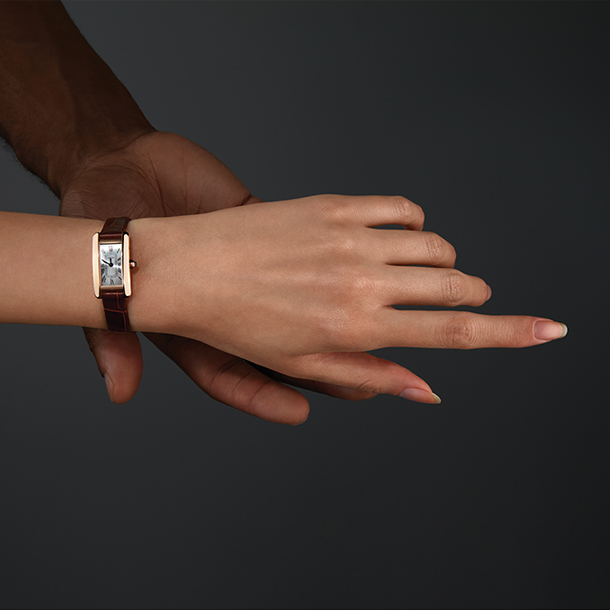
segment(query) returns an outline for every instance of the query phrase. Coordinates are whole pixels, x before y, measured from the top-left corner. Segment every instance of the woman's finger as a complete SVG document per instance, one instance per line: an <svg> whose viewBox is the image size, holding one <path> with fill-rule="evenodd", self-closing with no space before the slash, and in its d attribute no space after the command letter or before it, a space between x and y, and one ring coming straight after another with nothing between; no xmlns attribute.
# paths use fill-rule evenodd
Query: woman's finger
<svg viewBox="0 0 610 610"><path fill-rule="evenodd" d="M415 267L385 266L383 273L387 281L381 284L386 287L386 293L380 296L385 305L410 305L417 306L426 305L448 307L453 307L462 305L479 306L485 303L491 297L491 289L481 278L467 275L455 269L447 269L423 267Z"/></svg>
<svg viewBox="0 0 610 610"><path fill-rule="evenodd" d="M345 221L351 222L356 221L370 227L388 224L400 224L411 230L422 230L425 218L423 210L420 206L401 196L379 196L375 195L357 196L330 195L324 197L324 209L333 217Z"/></svg>
<svg viewBox="0 0 610 610"><path fill-rule="evenodd" d="M176 336L156 333L145 333L146 337L177 364L201 389L214 399L251 415L271 422L295 425L301 424L307 419L309 412L309 404L306 398L296 390L269 378L242 359L197 341Z"/></svg>
<svg viewBox="0 0 610 610"><path fill-rule="evenodd" d="M561 338L567 334L567 326L548 319L530 316L484 315L469 312L433 311L400 311L388 306L379 311L375 328L371 329L372 345L365 349L375 349L385 347L413 347L455 349L472 349L496 347L507 348L527 347L542 344L552 340Z"/></svg>
<svg viewBox="0 0 610 610"><path fill-rule="evenodd" d="M366 229L368 239L372 240L373 247L379 254L378 259L389 265L419 265L448 268L454 267L456 259L456 252L453 246L443 238L433 232L418 231Z"/></svg>
<svg viewBox="0 0 610 610"><path fill-rule="evenodd" d="M300 357L298 364L299 372L304 377L324 383L331 384L352 388L361 392L366 392L376 394L390 394L418 402L430 404L440 403L440 399L430 388L426 382L410 371L393 362L362 352L336 352L312 354Z"/></svg>
<svg viewBox="0 0 610 610"><path fill-rule="evenodd" d="M347 387L335 384L289 376L278 372L255 363L248 361L249 364L264 374L273 379L297 387L334 397L346 400L358 401L369 399L377 395L376 393Z"/></svg>

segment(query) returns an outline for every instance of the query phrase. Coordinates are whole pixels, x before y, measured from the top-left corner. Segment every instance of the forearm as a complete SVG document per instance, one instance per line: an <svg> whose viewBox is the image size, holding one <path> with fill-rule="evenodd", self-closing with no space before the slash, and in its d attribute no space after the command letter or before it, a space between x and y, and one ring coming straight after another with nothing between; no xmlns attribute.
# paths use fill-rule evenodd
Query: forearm
<svg viewBox="0 0 610 610"><path fill-rule="evenodd" d="M0 212L0 319L0 323L19 323L82 326L96 328L107 328L101 302L94 297L92 274L92 236L104 226L100 220L87 220L38 215ZM155 231L148 231L148 225L160 222L157 218L131 221L129 229L133 244L132 257L140 257L140 268L133 275L133 296L129 299L130 317L134 330L163 330L153 315L159 310L155 302L155 293L147 274L149 252L154 249L137 248L150 232L149 242L154 240Z"/></svg>
<svg viewBox="0 0 610 610"><path fill-rule="evenodd" d="M1 1L0 7L0 134L12 146L21 162L46 182L58 196L81 165L97 155L121 147L142 133L153 129L127 90L90 46L73 23L61 2Z"/></svg>

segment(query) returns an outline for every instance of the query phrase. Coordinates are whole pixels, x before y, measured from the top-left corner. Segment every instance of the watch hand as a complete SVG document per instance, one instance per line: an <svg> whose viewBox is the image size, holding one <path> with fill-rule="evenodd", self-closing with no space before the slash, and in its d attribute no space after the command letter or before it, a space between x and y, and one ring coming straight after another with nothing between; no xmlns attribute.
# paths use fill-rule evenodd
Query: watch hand
<svg viewBox="0 0 610 610"><path fill-rule="evenodd" d="M105 261L107 260L102 259L102 263L103 262L109 266L109 267L113 267L113 263L111 262Z"/></svg>

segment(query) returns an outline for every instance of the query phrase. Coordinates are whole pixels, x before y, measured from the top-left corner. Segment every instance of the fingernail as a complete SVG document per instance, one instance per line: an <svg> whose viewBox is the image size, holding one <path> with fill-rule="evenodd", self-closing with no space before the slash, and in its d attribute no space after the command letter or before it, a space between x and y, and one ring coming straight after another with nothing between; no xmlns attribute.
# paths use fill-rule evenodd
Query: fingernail
<svg viewBox="0 0 610 610"><path fill-rule="evenodd" d="M488 301L491 297L492 295L492 290L490 286L488 284L487 288L488 286L488 294L487 299Z"/></svg>
<svg viewBox="0 0 610 610"><path fill-rule="evenodd" d="M535 323L534 330L535 338L542 341L549 341L559 339L564 337L567 335L568 329L566 325L561 323L544 320L540 320Z"/></svg>
<svg viewBox="0 0 610 610"><path fill-rule="evenodd" d="M306 423L309 417L309 416L302 421L302 422L295 424L292 425L295 427L300 426Z"/></svg>
<svg viewBox="0 0 610 610"><path fill-rule="evenodd" d="M112 402L114 402L113 397L113 392L114 386L113 382L111 378L108 374L105 374L104 376L106 383L107 390L109 397Z"/></svg>
<svg viewBox="0 0 610 610"><path fill-rule="evenodd" d="M434 393L426 391L413 388L406 388L397 396L413 401L426 403L431 404L440 404L441 400L439 396ZM432 397L432 401L429 399Z"/></svg>

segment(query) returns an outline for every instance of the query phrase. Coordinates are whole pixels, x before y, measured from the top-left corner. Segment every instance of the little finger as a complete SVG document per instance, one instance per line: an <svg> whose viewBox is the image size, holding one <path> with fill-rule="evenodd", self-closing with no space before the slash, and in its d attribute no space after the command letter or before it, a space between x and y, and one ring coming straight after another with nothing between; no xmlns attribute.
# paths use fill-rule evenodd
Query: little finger
<svg viewBox="0 0 610 610"><path fill-rule="evenodd" d="M391 196L367 195L365 196L326 196L324 204L331 215L344 220L354 221L354 219L368 227L390 224L397 224L402 225L411 230L422 230L425 217L422 208L418 205L402 196L396 195Z"/></svg>

